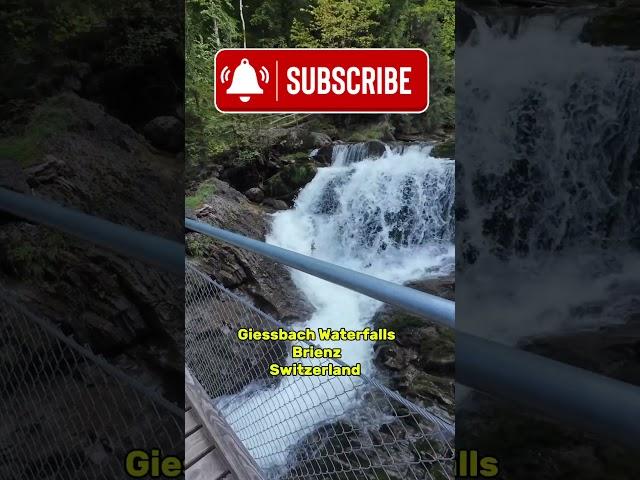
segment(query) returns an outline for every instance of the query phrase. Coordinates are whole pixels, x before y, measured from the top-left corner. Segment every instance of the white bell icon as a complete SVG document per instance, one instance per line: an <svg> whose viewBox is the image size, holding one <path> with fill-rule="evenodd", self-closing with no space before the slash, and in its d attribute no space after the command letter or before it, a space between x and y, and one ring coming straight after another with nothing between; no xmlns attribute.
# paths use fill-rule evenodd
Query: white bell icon
<svg viewBox="0 0 640 480"><path fill-rule="evenodd" d="M226 91L227 94L234 94L241 95L239 99L243 102L248 102L250 98L250 95L263 94L263 89L259 86L255 69L251 66L246 58L243 58L234 72L231 86Z"/></svg>

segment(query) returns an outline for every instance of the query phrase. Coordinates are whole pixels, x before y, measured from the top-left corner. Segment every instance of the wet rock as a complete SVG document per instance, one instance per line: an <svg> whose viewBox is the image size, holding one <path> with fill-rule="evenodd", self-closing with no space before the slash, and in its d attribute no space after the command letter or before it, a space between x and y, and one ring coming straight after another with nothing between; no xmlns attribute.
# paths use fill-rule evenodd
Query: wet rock
<svg viewBox="0 0 640 480"><path fill-rule="evenodd" d="M640 385L640 313L628 315L626 321L619 325L611 325L587 331L530 339L521 343L523 348L543 356L598 373L635 385Z"/></svg>
<svg viewBox="0 0 640 480"><path fill-rule="evenodd" d="M371 140L365 143L365 147L367 152L367 157L379 157L383 155L386 151L386 144L381 141L375 140Z"/></svg>
<svg viewBox="0 0 640 480"><path fill-rule="evenodd" d="M424 405L429 405L434 402L452 414L455 407L454 382L453 378L449 378L431 375L412 366L409 366L404 373L402 380L398 381L397 386L400 392L407 396L406 397Z"/></svg>
<svg viewBox="0 0 640 480"><path fill-rule="evenodd" d="M144 329L144 323L138 322L138 325L132 325L130 330L126 331L118 327L116 324L104 321L104 319L91 312L84 312L80 317L82 324L82 328L85 330L83 336L89 339L95 353L103 353L111 351L115 349L121 349L132 343L135 339L137 334Z"/></svg>
<svg viewBox="0 0 640 480"><path fill-rule="evenodd" d="M313 157L314 160L322 164L326 165L330 165L332 161L334 144L329 144L319 148Z"/></svg>
<svg viewBox="0 0 640 480"><path fill-rule="evenodd" d="M502 460L500 464L501 473L505 478L546 479L583 478L593 480L609 477L611 471L620 472L618 479L635 480L640 472L636 459L627 447L596 434L564 424L559 421L544 417L538 412L495 397L474 393L463 402L458 402L459 408L464 408L464 420L458 423L456 431L456 447L463 449L476 448L480 445ZM624 323L583 331L530 339L521 342L521 348L544 356L635 385L640 385L640 314L629 314ZM544 462L531 462L530 458L544 458Z"/></svg>
<svg viewBox="0 0 640 480"><path fill-rule="evenodd" d="M500 460L500 477L529 480L545 479L552 480L563 480L569 478L597 480L611 476L611 471L620 472L615 476L622 480L635 480L640 472L635 455L631 454L629 448L605 438L560 423L542 416L536 411L526 409L497 398L474 394L472 403L457 407L464 410L463 419L456 425L456 448L469 450L480 447Z"/></svg>
<svg viewBox="0 0 640 480"><path fill-rule="evenodd" d="M453 416L454 406L455 345L454 334L447 328L431 322L426 319L407 314L386 305L372 319L373 327L390 329L396 333L395 341L377 342L374 347L375 354L374 361L380 370L387 374L390 387L400 391L413 401L426 407L435 407ZM445 298L454 299L455 281L452 276L426 279L410 283L410 287Z"/></svg>
<svg viewBox="0 0 640 480"><path fill-rule="evenodd" d="M264 198L264 193L260 188L256 187L250 189L245 192L245 196L250 200L256 203L261 203Z"/></svg>
<svg viewBox="0 0 640 480"><path fill-rule="evenodd" d="M430 153L431 157L455 159L455 139L452 139L436 144L431 151Z"/></svg>
<svg viewBox="0 0 640 480"><path fill-rule="evenodd" d="M289 272L285 268L251 252L215 241L205 236L189 232L186 237L186 252L195 261L199 268L209 274L226 287L247 295L258 308L282 321L295 321L305 319L312 312L312 307L301 295L291 280ZM249 201L247 197L216 177L208 180L213 186L213 193L207 204L193 213L198 220L253 238L263 240L268 230L268 218L263 208Z"/></svg>
<svg viewBox="0 0 640 480"><path fill-rule="evenodd" d="M326 476L327 467L317 460L331 451L333 467L337 471L348 471L355 468L360 472L356 478L360 480L374 480L383 478L387 480L401 480L411 478L428 478L441 479L454 477L452 462L421 462L416 460L433 458L437 456L441 458L451 458L452 454L451 448L435 430L434 425L410 411L403 405L390 401L375 391L361 399L360 406L349 415L338 421L320 426L301 440L293 452L294 460L290 464L292 469L280 477L287 480L314 475L320 478L334 478ZM423 439L424 435L429 435L429 440Z"/></svg>
<svg viewBox="0 0 640 480"><path fill-rule="evenodd" d="M407 283L408 287L438 296L450 300L455 300L455 275L449 275L447 276L434 278L430 278L414 281Z"/></svg>
<svg viewBox="0 0 640 480"><path fill-rule="evenodd" d="M180 119L172 116L160 116L153 119L146 124L143 131L145 136L150 142L155 147L169 152L176 153L182 150L184 145L184 125Z"/></svg>
<svg viewBox="0 0 640 480"><path fill-rule="evenodd" d="M271 207L277 210L287 210L289 207L287 203L285 201L271 198L268 198L264 200L263 204Z"/></svg>

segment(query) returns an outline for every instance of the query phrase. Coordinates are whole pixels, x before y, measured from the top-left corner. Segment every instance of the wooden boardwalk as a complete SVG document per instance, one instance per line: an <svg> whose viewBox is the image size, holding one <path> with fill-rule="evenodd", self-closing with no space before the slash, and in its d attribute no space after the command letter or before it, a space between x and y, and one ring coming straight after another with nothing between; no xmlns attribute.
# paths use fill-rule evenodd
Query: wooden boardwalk
<svg viewBox="0 0 640 480"><path fill-rule="evenodd" d="M236 476L232 473L230 468L219 448L217 448L213 439L203 424L188 398L185 398L185 479L190 480L238 480Z"/></svg>
<svg viewBox="0 0 640 480"><path fill-rule="evenodd" d="M259 468L249 453L230 427L213 406L207 394L199 383L191 374L189 370L185 368L185 480L264 480Z"/></svg>

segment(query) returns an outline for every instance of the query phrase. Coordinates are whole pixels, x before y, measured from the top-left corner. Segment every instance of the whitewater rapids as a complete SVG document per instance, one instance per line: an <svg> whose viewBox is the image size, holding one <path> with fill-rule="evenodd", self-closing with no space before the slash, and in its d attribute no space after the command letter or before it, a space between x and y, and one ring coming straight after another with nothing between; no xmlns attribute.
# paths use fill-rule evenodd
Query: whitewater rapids
<svg viewBox="0 0 640 480"><path fill-rule="evenodd" d="M430 157L429 145L389 146L381 158L366 158L367 150L363 144L335 146L331 167L320 168L314 179L301 191L293 209L276 213L266 242L399 284L416 279L446 275L454 270L454 212L455 184L453 160ZM238 429L251 431L242 440L265 470L281 468L296 445L317 427L342 416L358 402L355 386L361 380L353 377L283 377L278 385L268 389L250 387L224 408L224 414ZM310 319L293 328L365 329L368 325L380 302L304 273L291 271L292 280L316 309ZM342 348L342 361L348 365L361 364L363 373L372 373L373 341L318 341L322 348ZM319 360L288 357L288 363L301 362L307 365L320 365Z"/></svg>

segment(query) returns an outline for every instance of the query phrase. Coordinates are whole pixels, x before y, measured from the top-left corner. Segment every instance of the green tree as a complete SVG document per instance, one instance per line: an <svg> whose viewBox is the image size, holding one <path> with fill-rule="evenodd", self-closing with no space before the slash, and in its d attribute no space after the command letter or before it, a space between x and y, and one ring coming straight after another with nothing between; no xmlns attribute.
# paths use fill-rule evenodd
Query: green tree
<svg viewBox="0 0 640 480"><path fill-rule="evenodd" d="M320 46L325 47L372 47L376 42L375 31L389 6L384 0L318 0L316 5L306 10L311 19L309 26L303 25L301 21L296 21L292 26L291 38L297 46L306 47Z"/></svg>
<svg viewBox="0 0 640 480"><path fill-rule="evenodd" d="M196 163L212 151L219 150L220 139L226 137L219 129L224 121L222 115L216 112L213 103L213 73L215 52L220 48L236 46L240 38L237 21L233 16L233 8L229 0L187 0L186 31L185 51L186 55L185 76L186 152L188 161Z"/></svg>
<svg viewBox="0 0 640 480"><path fill-rule="evenodd" d="M244 0L245 8L245 14L248 18L247 26L248 30L248 41L252 47L264 47L268 48L272 47L279 48L291 46L291 36L292 26L295 18L300 12L301 8L305 7L310 3L306 0Z"/></svg>
<svg viewBox="0 0 640 480"><path fill-rule="evenodd" d="M380 33L385 45L391 47L415 47L424 48L430 55L430 105L428 111L421 115L403 116L394 116L393 120L398 128L408 128L415 131L429 132L442 127L453 128L455 121L454 59L455 51L455 0L429 0L425 1L409 0L391 0L388 19Z"/></svg>

